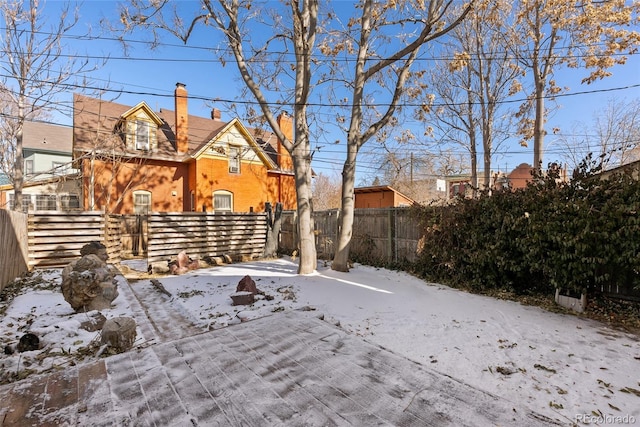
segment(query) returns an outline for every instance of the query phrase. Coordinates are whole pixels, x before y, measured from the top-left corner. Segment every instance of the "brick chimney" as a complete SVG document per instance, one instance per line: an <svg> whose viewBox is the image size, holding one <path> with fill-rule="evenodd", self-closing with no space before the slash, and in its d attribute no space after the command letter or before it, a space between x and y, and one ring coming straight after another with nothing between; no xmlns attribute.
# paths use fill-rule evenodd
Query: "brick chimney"
<svg viewBox="0 0 640 427"><path fill-rule="evenodd" d="M184 154L188 152L188 111L187 107L188 103L186 85L180 82L176 83L175 96L175 125L176 149L179 154Z"/></svg>
<svg viewBox="0 0 640 427"><path fill-rule="evenodd" d="M287 138L291 141L293 141L293 118L286 112L282 112L277 118L277 122L281 130ZM293 170L293 166L292 159L280 140L278 139L277 143L278 165L281 170Z"/></svg>

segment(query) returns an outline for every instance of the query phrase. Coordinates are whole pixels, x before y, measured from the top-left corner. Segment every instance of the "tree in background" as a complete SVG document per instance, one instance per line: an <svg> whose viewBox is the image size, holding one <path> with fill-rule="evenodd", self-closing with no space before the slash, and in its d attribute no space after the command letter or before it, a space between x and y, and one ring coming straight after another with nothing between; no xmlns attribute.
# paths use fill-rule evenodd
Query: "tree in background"
<svg viewBox="0 0 640 427"><path fill-rule="evenodd" d="M314 177L314 179L312 190L314 203L314 210L317 211L336 209L340 207L340 200L341 182L338 176L332 175L328 175L321 172Z"/></svg>
<svg viewBox="0 0 640 427"><path fill-rule="evenodd" d="M0 51L3 57L0 63L0 84L1 100L11 105L3 105L2 128L2 165L12 164L8 174L14 189L14 210L22 210L22 192L24 180L23 127L25 121L44 117L48 112L55 108L57 95L68 91L68 84L83 74L95 68L87 60L73 59L78 57L67 55L63 37L78 23L78 15L71 13L68 3L61 8L59 21L48 27L42 20L42 9L45 3L38 0L27 1L7 1L0 3L0 9L4 22L4 30L0 37Z"/></svg>
<svg viewBox="0 0 640 427"><path fill-rule="evenodd" d="M328 78L346 85L351 94L344 97L342 104L349 111L337 121L345 123L347 151L342 173L342 187L339 234L331 269L348 272L349 249L353 230L355 176L358 153L362 146L374 137L383 140L386 135L384 128L391 123L403 99L416 99L425 87L419 81L420 73L411 71L422 46L447 34L465 18L471 7L469 3L460 8L452 19L449 13L455 6L452 0L376 2L372 0L362 0L358 6L361 11L358 17L350 19L343 31L333 31L320 46L321 53L335 57L343 55L349 58L348 67L341 62L334 61ZM408 91L407 82L416 77L416 84Z"/></svg>
<svg viewBox="0 0 640 427"><path fill-rule="evenodd" d="M451 60L436 67L431 75L433 89L437 97L438 107L428 116L429 122L438 124L441 135L464 148L470 155L471 180L474 186L483 189L489 189L491 185L492 156L501 143L507 139L511 116L510 112L504 108L504 101L514 94L520 87L517 79L521 71L508 51L508 46L516 42L509 39L504 27L508 23L511 12L511 2L503 1L495 1L487 3L480 3L472 10L467 19L452 31L450 39L442 53ZM477 154L479 142L482 150L482 181L479 178Z"/></svg>
<svg viewBox="0 0 640 427"><path fill-rule="evenodd" d="M640 98L629 101L611 98L601 112L595 115L593 120L588 123L579 122L575 124L570 136L560 138L560 143L563 149L564 161L568 163L570 169L577 169L590 152L603 161L602 168L607 169L623 165L640 159Z"/></svg>
<svg viewBox="0 0 640 427"><path fill-rule="evenodd" d="M594 1L571 0L519 0L510 38L521 42L512 47L522 68L528 72L532 87L530 94L522 105L518 114L519 121L519 132L522 137L521 144L526 147L529 140L533 138L533 166L538 169L542 167L546 118L548 113L545 101L551 100L562 91L554 79L554 73L561 65L573 68L583 67L591 72L582 81L587 84L611 75L610 68L617 64L625 64L627 54L635 53L640 43L640 33L626 28L636 28L640 20L640 2L620 0Z"/></svg>

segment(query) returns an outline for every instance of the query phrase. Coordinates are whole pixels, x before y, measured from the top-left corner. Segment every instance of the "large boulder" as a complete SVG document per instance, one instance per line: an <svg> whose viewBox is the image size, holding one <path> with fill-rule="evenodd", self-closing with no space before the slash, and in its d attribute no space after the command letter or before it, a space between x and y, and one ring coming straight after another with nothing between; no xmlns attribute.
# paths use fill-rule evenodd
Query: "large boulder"
<svg viewBox="0 0 640 427"><path fill-rule="evenodd" d="M73 308L77 312L107 309L111 307L112 301L118 296L117 283L114 279L113 272L99 255L95 254L84 255L81 259L72 262L65 267L62 272L62 292L65 299Z"/></svg>
<svg viewBox="0 0 640 427"><path fill-rule="evenodd" d="M92 254L97 255L102 261L106 262L108 259L107 249L106 246L99 242L94 241L87 244L82 247L80 251L81 256Z"/></svg>

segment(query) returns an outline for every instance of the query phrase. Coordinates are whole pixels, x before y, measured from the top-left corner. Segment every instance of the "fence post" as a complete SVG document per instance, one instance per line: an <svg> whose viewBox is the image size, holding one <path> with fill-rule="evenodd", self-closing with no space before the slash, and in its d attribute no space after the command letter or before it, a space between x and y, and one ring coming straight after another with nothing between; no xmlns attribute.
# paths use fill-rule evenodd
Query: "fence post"
<svg viewBox="0 0 640 427"><path fill-rule="evenodd" d="M387 214L388 223L387 234L388 241L387 248L387 261L394 261L395 245L395 208L389 208Z"/></svg>

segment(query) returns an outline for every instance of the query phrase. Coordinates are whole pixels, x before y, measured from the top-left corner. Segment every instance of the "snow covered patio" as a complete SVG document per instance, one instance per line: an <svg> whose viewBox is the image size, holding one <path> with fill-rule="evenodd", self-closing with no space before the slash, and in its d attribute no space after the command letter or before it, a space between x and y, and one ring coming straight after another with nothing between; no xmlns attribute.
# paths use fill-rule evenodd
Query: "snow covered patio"
<svg viewBox="0 0 640 427"><path fill-rule="evenodd" d="M52 399L39 402L23 396L41 411L6 414L5 424L65 425L240 426L290 425L305 426L354 425L434 426L493 425L547 425L547 419L516 404L425 368L385 349L368 343L304 312L289 311L209 332L104 359L105 373L101 363L71 370L61 377L46 384ZM18 386L9 401L28 390ZM95 377L81 380L89 372ZM7 402L7 396L2 392L2 401ZM47 415L39 419L38 413Z"/></svg>
<svg viewBox="0 0 640 427"><path fill-rule="evenodd" d="M114 310L118 315L129 314L137 320L142 340L138 349L117 356L72 366L59 373L36 377L0 387L2 425L22 425L29 419L38 425L139 425L467 425L471 426L510 425L634 424L640 420L640 340L635 336L577 316L553 313L516 303L470 294L439 285L425 283L407 274L357 265L350 273L338 273L321 264L314 275L297 276L295 261L281 259L216 267L159 279L172 297L156 292L148 279L128 283L122 278ZM33 332L42 331L45 346L62 339L79 340L82 336L48 338L46 326L72 318L55 292L39 291L38 308L26 303L23 311L43 313L32 325ZM255 279L259 289L275 297L246 307L232 306L230 297L239 281L246 274ZM18 309L8 311L5 320L15 323L21 316Z"/></svg>

